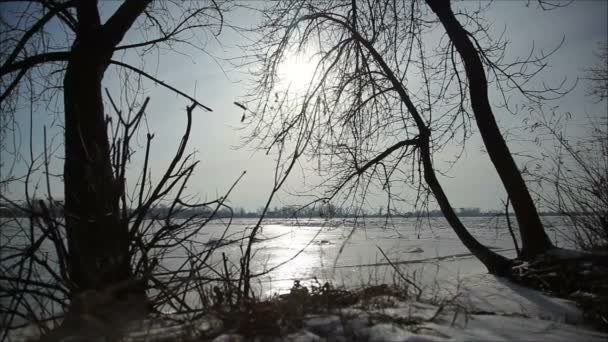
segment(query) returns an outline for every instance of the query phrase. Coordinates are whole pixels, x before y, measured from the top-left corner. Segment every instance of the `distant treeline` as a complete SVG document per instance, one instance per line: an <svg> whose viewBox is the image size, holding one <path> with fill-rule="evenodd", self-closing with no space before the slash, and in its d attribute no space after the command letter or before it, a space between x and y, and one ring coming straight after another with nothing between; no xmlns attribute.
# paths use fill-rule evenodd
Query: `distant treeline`
<svg viewBox="0 0 608 342"><path fill-rule="evenodd" d="M330 204L321 206L301 208L297 206L287 206L270 208L266 213L267 218L291 218L295 217L306 218L359 217L363 216L370 217L386 217L385 207L374 210L366 209L350 210L334 206ZM232 209L222 208L216 211L212 208L199 208L177 207L160 206L149 210L146 216L150 218L164 218L170 215L175 218L187 218L195 216L209 217L213 215L219 218L233 217L238 218L259 218L263 211L263 207L253 211L249 211L242 207L236 207ZM58 217L63 216L63 204L59 200L50 205L45 201L33 201L32 210L24 210L17 206L0 202L0 217L29 217L32 212L51 212ZM455 208L459 217L491 217L504 215L504 211L494 210L485 211L477 207ZM411 211L403 212L391 211L391 216L398 217L442 217L443 215L440 210L430 210L428 211ZM561 214L554 212L541 212L540 216L552 216ZM576 215L574 212L569 215Z"/></svg>

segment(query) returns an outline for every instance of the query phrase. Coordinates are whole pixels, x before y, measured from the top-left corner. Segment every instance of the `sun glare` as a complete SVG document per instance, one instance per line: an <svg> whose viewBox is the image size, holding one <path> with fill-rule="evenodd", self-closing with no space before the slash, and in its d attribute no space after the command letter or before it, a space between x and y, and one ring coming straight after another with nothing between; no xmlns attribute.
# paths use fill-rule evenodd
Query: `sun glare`
<svg viewBox="0 0 608 342"><path fill-rule="evenodd" d="M304 54L290 54L279 67L278 75L279 77L279 88L286 90L287 88L291 91L300 92L306 91L310 82L311 82L317 65L317 61L312 55L302 53Z"/></svg>

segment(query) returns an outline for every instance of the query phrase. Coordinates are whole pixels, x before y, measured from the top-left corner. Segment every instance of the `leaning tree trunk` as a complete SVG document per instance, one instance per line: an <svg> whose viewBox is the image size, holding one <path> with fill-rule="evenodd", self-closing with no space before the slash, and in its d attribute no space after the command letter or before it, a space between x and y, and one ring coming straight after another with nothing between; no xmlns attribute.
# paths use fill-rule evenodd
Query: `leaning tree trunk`
<svg viewBox="0 0 608 342"><path fill-rule="evenodd" d="M407 93L406 89L399 79L384 60L379 52L374 48L373 44L362 37L355 30L351 30L352 36L364 45L384 72L408 110L414 120L419 131L419 141L417 145L423 165L424 171L424 179L437 201L444 216L459 238L472 254L485 265L490 273L498 275L504 275L508 273L510 269L511 263L508 259L492 251L487 247L477 241L469 232L457 216L436 176L431 156L431 131L427 126L418 110L413 103Z"/></svg>
<svg viewBox="0 0 608 342"><path fill-rule="evenodd" d="M69 271L71 280L80 290L103 287L128 279L130 275L128 252L128 227L120 218L118 209L120 186L114 178L110 160L108 138L104 118L101 83L107 64L107 53L95 46L97 40L83 39L77 41L74 45L64 78L65 131L65 159L64 170L66 222L69 251Z"/></svg>
<svg viewBox="0 0 608 342"><path fill-rule="evenodd" d="M420 153L424 169L424 177L425 181L431 190L444 216L461 241L473 255L483 263L491 274L502 276L508 275L512 265L511 261L504 257L494 252L482 244L474 237L469 232L457 216L436 176L433 166L430 154L429 138L428 134L421 137L420 149Z"/></svg>
<svg viewBox="0 0 608 342"><path fill-rule="evenodd" d="M520 172L497 125L488 97L488 85L482 62L476 49L469 38L468 33L458 21L452 11L448 0L425 0L439 18L452 42L463 60L469 85L470 96L473 110L480 133L491 160L497 171L511 201L518 222L522 240L522 258L530 258L540 254L550 249L552 245L544 229L531 196Z"/></svg>

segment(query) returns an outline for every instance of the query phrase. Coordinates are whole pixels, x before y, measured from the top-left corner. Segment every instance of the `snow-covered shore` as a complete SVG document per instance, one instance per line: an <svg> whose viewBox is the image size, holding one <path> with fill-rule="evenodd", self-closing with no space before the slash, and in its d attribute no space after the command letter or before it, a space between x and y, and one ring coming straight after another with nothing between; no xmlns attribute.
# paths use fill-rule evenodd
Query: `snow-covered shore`
<svg viewBox="0 0 608 342"><path fill-rule="evenodd" d="M285 322L268 322L271 317L256 317L268 326L278 328L253 336L247 336L238 330L238 325L230 324L239 319L238 314L223 316L211 313L195 320L183 321L169 315L132 322L129 328L119 340L132 342L147 341L200 341L205 340L218 342L255 340L264 341L474 341L608 341L608 334L597 332L583 324L581 312L572 301L547 296L537 291L525 288L501 278L486 274L477 274L463 278L458 284L447 283L435 292L429 292L419 300L404 298L383 293L363 299L352 305L315 312L303 313L296 328L279 327ZM113 341L116 336L112 326L81 329L77 332L67 332L55 341ZM35 329L26 329L12 336L11 340L31 340L37 338ZM427 296L432 293L433 299Z"/></svg>
<svg viewBox="0 0 608 342"><path fill-rule="evenodd" d="M607 341L608 336L584 325L582 313L572 301L552 297L488 274L482 264L466 252L457 238L438 221L433 224L434 230L418 231L404 221L399 231L383 229L378 225L357 232L347 241L343 230L330 229L316 236L317 227L308 227L285 234L286 224L266 226L264 235L282 237L257 244L262 259L268 267L288 258L304 246L310 247L290 263L275 271L270 282L263 283L259 294L270 296L288 292L295 279L302 279L303 286L310 286L308 279L314 275L355 292L358 282L368 287L386 283L391 284L391 267L373 252L382 247L394 263L400 264L403 272L411 275L416 274L416 283L424 290L421 298L401 296L383 292L355 303L300 313L296 324L285 324L285 317L269 310L252 313L254 317L267 326L252 338L262 341L499 341ZM68 331L55 341L112 341L122 334L121 341L233 341L250 340L239 327L240 312L229 313L212 311L206 315L192 320L169 315L133 321L123 333L119 334L114 326L98 321L93 317L83 317L83 325L79 331ZM490 229L482 220L472 220L468 223L482 240L507 256L514 257L510 239L503 228ZM30 328L12 332L10 341L36 340L39 330ZM342 241L346 241L344 252L333 269L332 264ZM124 312L116 312L115 319L120 321ZM328 243L307 244L312 239ZM272 307L272 299L265 302Z"/></svg>
<svg viewBox="0 0 608 342"><path fill-rule="evenodd" d="M486 274L479 274L462 280L458 289L448 286L440 291L445 297L432 304L418 301L401 300L388 296L381 296L374 299L377 305L357 305L322 315L311 315L303 320L303 329L277 339L287 341L319 341L325 339L335 341L536 341L608 341L608 334L603 334L583 325L582 314L573 302L566 300L547 296L537 291L525 288L506 280ZM216 337L213 341L241 341L245 338L236 334L225 333ZM455 289L451 296L446 295Z"/></svg>

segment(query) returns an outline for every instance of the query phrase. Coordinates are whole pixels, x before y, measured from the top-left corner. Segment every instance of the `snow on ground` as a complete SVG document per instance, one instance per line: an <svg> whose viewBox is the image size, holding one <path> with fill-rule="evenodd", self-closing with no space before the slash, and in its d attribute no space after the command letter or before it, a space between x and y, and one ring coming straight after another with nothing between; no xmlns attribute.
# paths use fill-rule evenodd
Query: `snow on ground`
<svg viewBox="0 0 608 342"><path fill-rule="evenodd" d="M461 284L461 294L455 303L448 304L440 311L441 305L399 300L392 297L384 297L380 308L361 307L356 306L338 310L331 314L309 317L303 321L303 329L276 340L291 341L319 341L325 338L332 341L430 341L608 341L608 335L577 324L581 322L581 313L572 302L546 296L536 291L525 288L493 276L481 274L466 278ZM213 341L241 341L243 337L233 334L222 334Z"/></svg>
<svg viewBox="0 0 608 342"><path fill-rule="evenodd" d="M467 298L466 305L449 305L439 312L441 305L417 302L401 301L391 297L383 297L384 306L380 308L361 308L357 306L337 310L331 314L311 316L304 320L302 329L276 340L289 341L318 341L326 339L330 341L438 341L607 341L608 336L585 327L572 324L580 321L580 313L573 303L564 300L548 297L536 291L520 287L505 280L487 275L478 275L465 280L462 285L462 296ZM212 340L216 342L231 341L244 341L243 337L236 334L223 334Z"/></svg>
<svg viewBox="0 0 608 342"><path fill-rule="evenodd" d="M327 229L318 234L318 221L296 230L285 223L264 226L264 235L281 237L257 243L258 254L257 267L270 267L287 259L303 247L308 246L307 250L285 266L274 271L259 292L268 295L287 292L297 278L305 285L312 276L351 288L361 285L391 284L393 277L392 270L378 253L378 246L411 277L415 272L417 281L424 290L423 301L401 301L392 297L379 297L377 305L357 305L321 315L310 315L303 318L302 329L272 340L297 341L316 341L324 339L331 341L510 341L515 340L538 341L607 341L608 335L594 331L582 324L582 314L573 302L551 297L488 274L482 264L470 255L442 220L436 220L431 230L420 230L407 221L401 222L399 230L379 228L379 224L357 231L347 240L349 229ZM178 323L171 319L156 319L135 323L126 341L168 341L183 335L202 334L215 341L241 341L243 337L225 329L221 320L212 315L186 324ZM482 218L470 218L465 222L481 241L509 257L513 257L512 242L504 227L492 228ZM336 261L338 250L344 245L341 257ZM24 340L23 336L12 340ZM250 224L244 220L241 225Z"/></svg>
<svg viewBox="0 0 608 342"><path fill-rule="evenodd" d="M538 291L523 287L505 279L488 274L482 264L473 257L457 253L455 257L442 258L438 260L421 258L422 262L405 264L404 270L425 272L418 278L424 288L426 300L433 299L434 304L415 302L401 302L394 299L394 304L375 310L352 308L340 310L337 315L313 317L306 321L304 330L283 339L289 341L318 341L317 337L326 337L332 340L351 340L355 338L365 341L559 341L608 341L608 336L583 325L582 313L572 301L548 296ZM452 305L448 305L437 315L440 301L454 299ZM380 313L385 321L369 319ZM409 325L404 323L413 319L422 323ZM503 251L506 256L513 257L514 251ZM356 272L361 272L361 266L351 268ZM367 266L376 269L384 266ZM217 341L225 341L223 336Z"/></svg>
<svg viewBox="0 0 608 342"><path fill-rule="evenodd" d="M464 277L457 283L444 283L432 304L424 301L402 300L386 295L369 299L350 307L333 310L328 313L305 316L302 321L302 328L279 337L265 337L260 341L411 341L585 341L608 341L608 334L599 333L581 324L581 313L573 302L547 296L537 291L522 287L503 279L486 274L475 274ZM246 341L245 337L224 329L222 321L211 315L185 324L166 319L134 323L130 333L123 340L129 342L187 340L188 336L204 334L207 338L198 340L211 340L215 342ZM74 336L66 336L62 341L80 341Z"/></svg>
<svg viewBox="0 0 608 342"><path fill-rule="evenodd" d="M453 283L443 282L439 292L429 291L425 301L403 300L387 295L374 297L350 307L332 310L327 313L304 316L300 330L277 337L266 337L261 341L419 341L604 341L608 340L608 334L602 334L582 325L582 314L573 302L547 296L537 291L522 287L504 279L487 274L479 273L464 277ZM188 325L190 329L179 326L151 329L144 329L140 326L137 333L133 333L125 341L161 341L153 336L166 338L172 334L195 330L204 331L216 342L239 341L248 340L232 331L224 331L221 321L212 316ZM428 302L430 293L436 298ZM459 259L466 263L470 259Z"/></svg>
<svg viewBox="0 0 608 342"><path fill-rule="evenodd" d="M501 314L517 314L559 322L572 323L574 324L582 322L582 313L573 302L564 299L547 296L537 291L513 283L505 279L492 276L488 274L481 274L464 279L461 292L462 296L461 300L464 305L471 307L479 311L495 312Z"/></svg>

